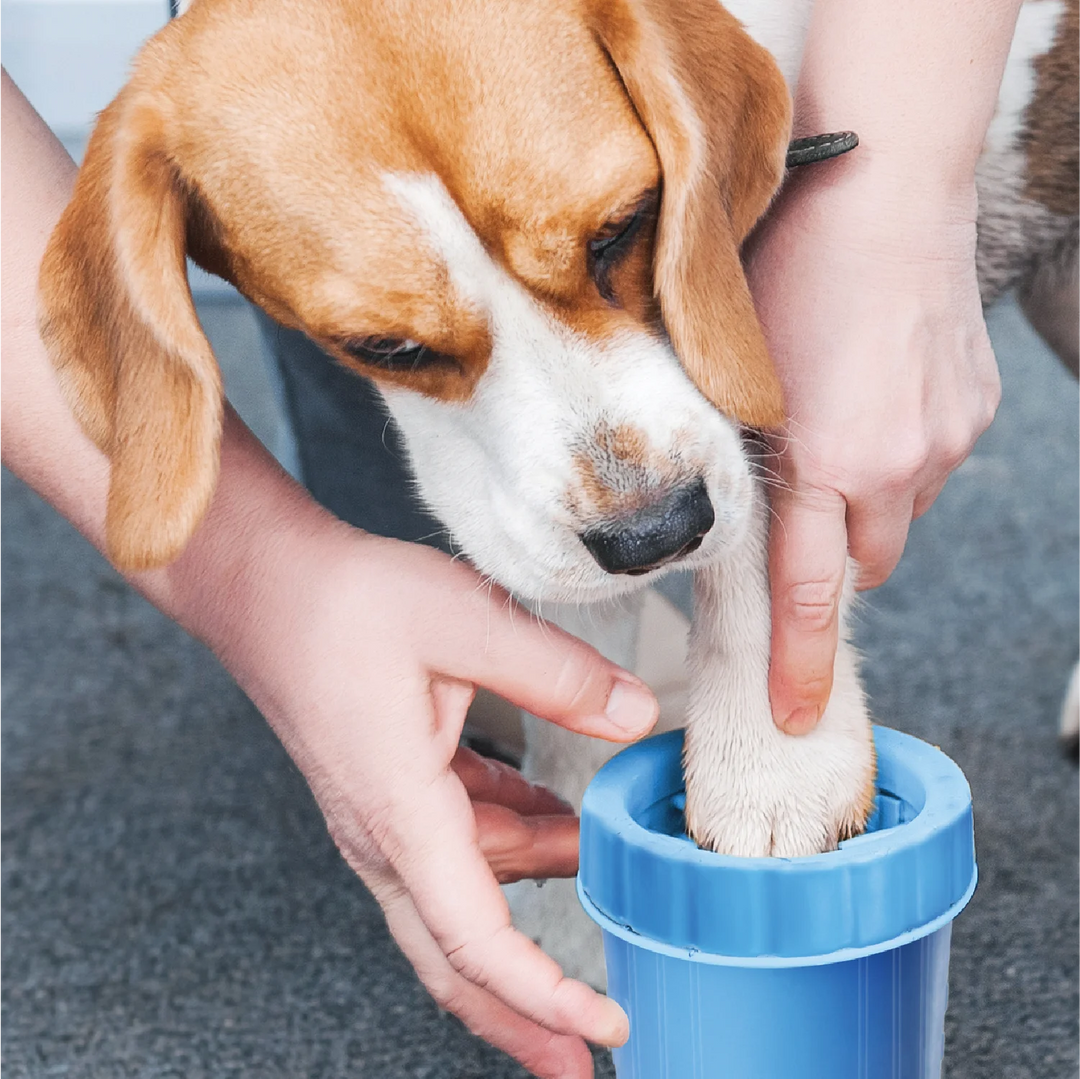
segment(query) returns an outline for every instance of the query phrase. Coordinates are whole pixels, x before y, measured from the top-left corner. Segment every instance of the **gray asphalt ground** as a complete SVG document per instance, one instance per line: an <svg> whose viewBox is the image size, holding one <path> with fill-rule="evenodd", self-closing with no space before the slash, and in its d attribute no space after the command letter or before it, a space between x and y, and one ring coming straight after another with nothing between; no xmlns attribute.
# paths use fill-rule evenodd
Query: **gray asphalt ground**
<svg viewBox="0 0 1080 1079"><path fill-rule="evenodd" d="M436 1010L395 948L373 901L337 856L302 780L253 708L207 653L147 605L51 510L7 473L3 481L3 1065L7 1078L240 1077L378 1077L382 1079L511 1079L524 1073ZM991 317L1006 388L1000 418L927 517L914 527L906 560L863 609L859 635L877 717L939 744L960 763L973 786L981 879L977 895L955 926L947 1037L949 1079L1054 1079L1077 1076L1078 859L1077 770L1055 743L1056 710L1077 650L1078 392L1011 307ZM250 354L258 347L249 312L221 305L204 309L204 320L227 367L232 395L266 441L280 440L274 403ZM784 1008L798 1001L776 1002L780 1037Z"/></svg>

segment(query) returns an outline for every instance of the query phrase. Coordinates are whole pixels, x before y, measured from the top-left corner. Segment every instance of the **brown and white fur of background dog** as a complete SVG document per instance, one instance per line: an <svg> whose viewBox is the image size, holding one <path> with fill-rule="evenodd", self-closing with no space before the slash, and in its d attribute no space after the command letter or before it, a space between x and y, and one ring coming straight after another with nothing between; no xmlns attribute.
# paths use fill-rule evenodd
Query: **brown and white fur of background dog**
<svg viewBox="0 0 1080 1079"><path fill-rule="evenodd" d="M107 527L111 559L130 570L174 558L198 524L214 490L223 400L217 365L196 318L185 276L185 254L229 280L282 324L303 330L341 362L376 380L403 434L421 493L477 567L532 603L588 605L563 620L622 665L635 666L634 601L615 605L676 563L697 572L687 722L688 825L699 842L730 853L796 855L826 849L863 826L873 787L872 741L853 649L842 639L830 706L812 734L792 739L773 726L767 691L769 631L765 500L742 429L779 423L783 406L739 261L739 247L782 181L790 102L811 0L743 0L729 5L747 29L713 0L509 0L456 5L387 0L199 0L142 51L129 84L100 117L70 205L52 238L42 269L42 328L69 400L86 430L112 461ZM1068 349L1054 292L1076 268L1075 83L1076 0L1031 0L1025 5L980 169L980 278L987 301L1016 284L1047 337ZM521 890L516 919L575 975L599 981L598 957L569 886ZM611 748L530 721L525 770L574 801Z"/></svg>

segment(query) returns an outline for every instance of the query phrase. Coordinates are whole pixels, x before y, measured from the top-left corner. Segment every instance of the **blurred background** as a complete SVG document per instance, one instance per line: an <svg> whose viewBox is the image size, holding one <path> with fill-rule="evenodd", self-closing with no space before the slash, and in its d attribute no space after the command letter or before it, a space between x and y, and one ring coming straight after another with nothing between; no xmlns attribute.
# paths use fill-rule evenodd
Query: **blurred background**
<svg viewBox="0 0 1080 1079"><path fill-rule="evenodd" d="M169 19L168 0L5 0L0 8L3 65L75 158L79 157L96 115L122 87L131 59L138 47Z"/></svg>

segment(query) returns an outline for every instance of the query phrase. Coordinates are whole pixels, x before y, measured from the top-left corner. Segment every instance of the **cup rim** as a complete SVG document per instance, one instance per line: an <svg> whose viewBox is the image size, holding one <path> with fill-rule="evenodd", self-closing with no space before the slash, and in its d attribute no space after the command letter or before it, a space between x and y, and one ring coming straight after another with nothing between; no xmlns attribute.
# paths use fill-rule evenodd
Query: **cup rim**
<svg viewBox="0 0 1080 1079"><path fill-rule="evenodd" d="M646 828L638 819L645 806L670 797L681 780L682 730L638 742L610 760L588 786L582 806L579 890L589 914L611 931L657 950L712 956L714 962L760 960L763 965L781 965L777 960L832 962L893 947L926 934L956 916L974 892L976 880L970 789L959 767L938 749L899 731L875 726L879 788L914 807L914 817L896 826L844 842L837 851L796 858L740 858L701 850L684 839Z"/></svg>

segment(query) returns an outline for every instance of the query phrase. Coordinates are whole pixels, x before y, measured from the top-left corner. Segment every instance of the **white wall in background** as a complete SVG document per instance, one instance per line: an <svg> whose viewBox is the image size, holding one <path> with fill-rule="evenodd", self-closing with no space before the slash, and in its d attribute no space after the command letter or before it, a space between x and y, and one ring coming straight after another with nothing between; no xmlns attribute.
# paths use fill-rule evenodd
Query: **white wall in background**
<svg viewBox="0 0 1080 1079"><path fill-rule="evenodd" d="M126 79L131 58L142 43L168 21L168 0L4 0L0 6L0 57L8 72L49 125L72 150L84 143L97 113L111 100Z"/></svg>

